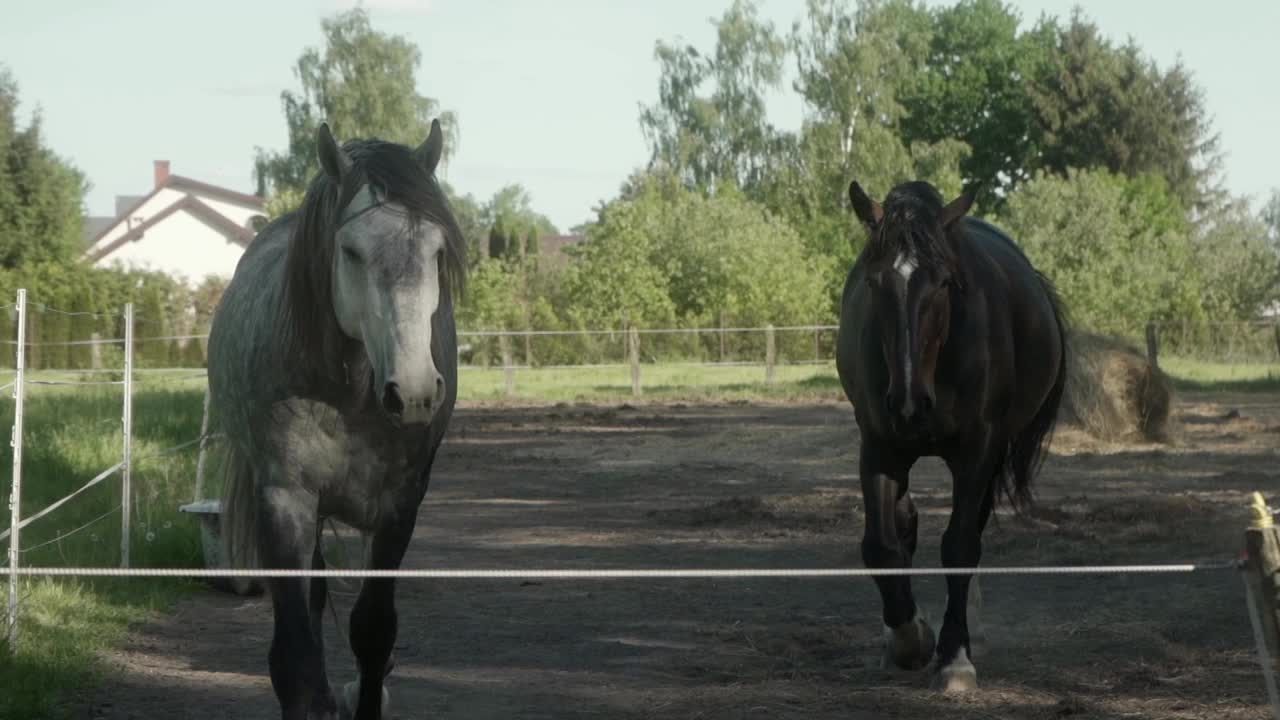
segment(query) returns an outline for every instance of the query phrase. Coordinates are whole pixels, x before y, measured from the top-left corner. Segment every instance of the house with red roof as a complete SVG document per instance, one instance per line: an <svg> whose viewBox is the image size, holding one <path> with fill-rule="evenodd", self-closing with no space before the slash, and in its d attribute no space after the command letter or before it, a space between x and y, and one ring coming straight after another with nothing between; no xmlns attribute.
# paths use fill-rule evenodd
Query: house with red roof
<svg viewBox="0 0 1280 720"><path fill-rule="evenodd" d="M255 235L255 226L265 218L263 198L171 174L169 161L154 161L154 186L147 194L139 196L117 196L115 217L87 217L85 224L85 248L82 259L99 267L125 267L160 271L196 285L209 274L229 279L244 251Z"/></svg>

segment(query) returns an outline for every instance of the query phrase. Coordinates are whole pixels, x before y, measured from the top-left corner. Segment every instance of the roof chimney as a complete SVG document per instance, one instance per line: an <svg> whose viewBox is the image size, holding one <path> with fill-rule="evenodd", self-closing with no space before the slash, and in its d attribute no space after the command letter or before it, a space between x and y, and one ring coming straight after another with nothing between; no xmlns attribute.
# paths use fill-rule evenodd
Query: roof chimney
<svg viewBox="0 0 1280 720"><path fill-rule="evenodd" d="M167 160L156 160L154 163L154 184L155 188L159 188L168 180L170 173L170 162Z"/></svg>

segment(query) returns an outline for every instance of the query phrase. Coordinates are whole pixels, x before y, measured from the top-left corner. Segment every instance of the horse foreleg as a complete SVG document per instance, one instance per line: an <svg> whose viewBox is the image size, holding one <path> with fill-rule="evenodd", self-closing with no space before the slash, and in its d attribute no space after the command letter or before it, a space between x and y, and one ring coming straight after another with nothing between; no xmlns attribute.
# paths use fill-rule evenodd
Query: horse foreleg
<svg viewBox="0 0 1280 720"><path fill-rule="evenodd" d="M998 451L990 449L971 462L950 462L953 478L952 514L942 540L942 562L945 567L977 567L981 560L982 548L981 537L993 508L994 498L994 475L1002 465L1002 457ZM977 689L977 672L972 662L973 652L970 622L976 623L981 603L980 592L972 575L946 575L947 597L945 614L938 641L935 688L948 692Z"/></svg>
<svg viewBox="0 0 1280 720"><path fill-rule="evenodd" d="M350 629L350 642L357 659L359 677L356 682L348 685L344 697L348 712L354 711L355 720L381 720L389 696L384 687L384 681L391 668L391 657L398 629L398 620L395 604L395 578L366 578L351 614ZM408 521L398 518L394 523L374 532L370 547L369 564L372 569L394 569L399 567L413 533L414 515L411 509Z"/></svg>
<svg viewBox="0 0 1280 720"><path fill-rule="evenodd" d="M323 653L311 621L308 582L306 578L269 578L268 583L273 604L274 630L269 656L269 663L272 685L279 702L283 720L301 720L332 717L333 701L325 696L328 687L324 672ZM269 487L263 490L259 531L259 551L263 569L302 569L311 564L316 542L314 497L304 491Z"/></svg>
<svg viewBox="0 0 1280 720"><path fill-rule="evenodd" d="M868 568L906 568L911 566L917 535L917 514L908 493L908 475L912 461L888 456L875 450L872 443L864 441L860 471L865 513L865 527L862 548L864 562ZM904 669L917 669L926 665L933 653L934 633L913 599L909 576L881 576L874 578L882 599L883 620L885 628L885 665L893 664Z"/></svg>
<svg viewBox="0 0 1280 720"><path fill-rule="evenodd" d="M315 577L310 579L309 605L312 634L319 652L321 666L320 677L322 684L320 691L313 696L311 711L314 717L332 717L337 711L337 704L328 680L324 654L323 615L327 605L328 595L327 580L323 577ZM322 533L318 524L312 562L313 569L324 571L327 567L321 550Z"/></svg>

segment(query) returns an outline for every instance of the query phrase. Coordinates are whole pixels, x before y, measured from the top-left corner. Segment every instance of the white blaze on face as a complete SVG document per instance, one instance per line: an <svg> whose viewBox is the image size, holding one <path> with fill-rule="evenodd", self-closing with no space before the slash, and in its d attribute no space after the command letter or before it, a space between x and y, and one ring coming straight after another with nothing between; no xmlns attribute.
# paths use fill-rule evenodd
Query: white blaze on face
<svg viewBox="0 0 1280 720"><path fill-rule="evenodd" d="M904 290L900 298L903 313L908 311L906 304L907 296L905 288L909 286L911 278L918 266L916 257L908 251L904 251L899 254L894 263L893 268L903 279L903 286ZM904 332L901 347L904 371L904 388L908 399L910 399L912 376L912 365L910 349L910 340L909 333ZM904 331L906 321L904 315Z"/></svg>
<svg viewBox="0 0 1280 720"><path fill-rule="evenodd" d="M906 251L902 251L898 256L894 263L893 268L907 283L910 279L917 267L917 261L914 255Z"/></svg>

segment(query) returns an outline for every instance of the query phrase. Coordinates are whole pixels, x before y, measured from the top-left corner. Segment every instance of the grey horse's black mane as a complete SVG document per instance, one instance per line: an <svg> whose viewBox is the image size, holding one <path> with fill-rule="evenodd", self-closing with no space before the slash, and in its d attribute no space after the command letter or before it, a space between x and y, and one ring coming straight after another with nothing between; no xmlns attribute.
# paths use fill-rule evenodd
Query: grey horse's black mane
<svg viewBox="0 0 1280 720"><path fill-rule="evenodd" d="M285 351L301 379L345 382L344 361L347 341L339 328L333 310L332 281L335 247L334 235L339 225L339 215L364 185L372 185L384 199L407 208L412 223L431 222L442 228L445 240L441 271L441 306L451 302L465 290L466 244L443 190L434 176L427 174L408 146L377 140L351 140L342 146L353 165L340 184L321 171L312 182L295 214L285 263L283 300L278 320Z"/></svg>
<svg viewBox="0 0 1280 720"><path fill-rule="evenodd" d="M898 185L888 194L883 205L884 216L871 235L868 247L868 255L873 260L894 259L899 253L907 252L926 265L942 265L954 271L958 270L958 259L947 237L947 231L938 231L938 219L946 205L939 192L929 182L913 181Z"/></svg>

